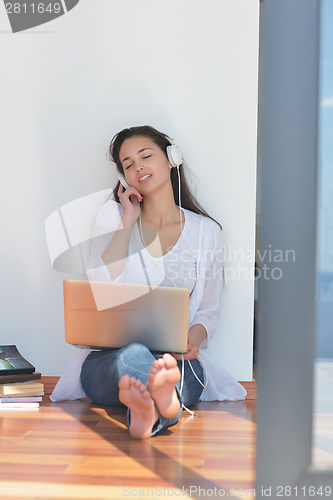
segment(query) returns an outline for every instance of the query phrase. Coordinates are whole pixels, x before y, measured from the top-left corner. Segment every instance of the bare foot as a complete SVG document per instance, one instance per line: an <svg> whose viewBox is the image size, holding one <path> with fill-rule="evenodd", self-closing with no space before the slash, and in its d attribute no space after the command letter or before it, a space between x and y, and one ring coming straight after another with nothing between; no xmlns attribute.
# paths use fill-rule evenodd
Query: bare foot
<svg viewBox="0 0 333 500"><path fill-rule="evenodd" d="M171 354L165 353L162 358L156 359L150 369L150 372L148 376L148 390L158 409L162 416L169 418L176 416L180 408L180 403L175 389L175 385L180 379L180 372L178 368L176 359Z"/></svg>
<svg viewBox="0 0 333 500"><path fill-rule="evenodd" d="M131 412L131 417L129 430L131 437L138 439L146 439L150 437L153 426L159 417L154 402L149 393L145 385L141 383L141 381L128 375L124 375L119 382L119 400L129 408Z"/></svg>

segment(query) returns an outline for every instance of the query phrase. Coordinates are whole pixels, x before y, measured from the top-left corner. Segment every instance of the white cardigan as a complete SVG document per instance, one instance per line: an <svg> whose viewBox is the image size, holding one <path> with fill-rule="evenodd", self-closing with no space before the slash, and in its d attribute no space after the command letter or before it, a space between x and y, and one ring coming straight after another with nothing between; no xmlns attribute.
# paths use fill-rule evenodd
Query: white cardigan
<svg viewBox="0 0 333 500"><path fill-rule="evenodd" d="M197 261L197 279L189 300L189 329L195 324L201 324L207 329L207 337L200 347L200 357L204 364L207 377L205 381L206 388L202 392L200 400L205 401L232 401L244 399L247 393L245 389L229 374L222 367L215 359L210 356L208 346L218 326L220 311L220 302L223 283L222 275L223 269L223 247L222 232L217 224L213 220L184 209L187 219L195 217L199 223L198 248L196 253ZM116 230L123 215L123 209L119 203L109 200L100 209L97 215L94 231L94 241L92 249L92 269L87 272L90 280L97 281L112 281L105 265L100 257L111 238L110 234ZM87 349L78 349L77 353L67 366L63 374L50 397L51 401L70 400L86 397L80 382L80 375L83 362L91 350ZM124 273L114 280L121 283Z"/></svg>

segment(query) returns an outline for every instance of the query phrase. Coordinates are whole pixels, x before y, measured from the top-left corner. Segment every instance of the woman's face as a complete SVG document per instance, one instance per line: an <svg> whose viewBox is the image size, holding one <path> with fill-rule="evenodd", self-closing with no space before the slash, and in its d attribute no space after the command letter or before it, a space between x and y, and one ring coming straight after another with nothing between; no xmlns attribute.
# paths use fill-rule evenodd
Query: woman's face
<svg viewBox="0 0 333 500"><path fill-rule="evenodd" d="M144 194L150 192L165 182L170 182L170 172L171 166L166 155L155 142L148 138L139 136L127 139L122 143L119 154L119 157L124 170L125 177L128 183Z"/></svg>

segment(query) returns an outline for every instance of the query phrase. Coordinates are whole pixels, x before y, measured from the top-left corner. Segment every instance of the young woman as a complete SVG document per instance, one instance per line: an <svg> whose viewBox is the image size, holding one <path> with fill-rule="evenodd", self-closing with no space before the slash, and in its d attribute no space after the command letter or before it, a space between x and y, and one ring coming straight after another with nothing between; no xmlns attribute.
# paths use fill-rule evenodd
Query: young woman
<svg viewBox="0 0 333 500"><path fill-rule="evenodd" d="M246 390L222 368L206 351L218 324L221 291L223 286L223 247L221 226L207 214L191 193L185 178L183 165L179 165L180 183L180 201L177 171L168 160L167 149L171 144L169 137L148 126L123 129L111 140L110 155L117 167L118 173L123 175L129 186L126 190L119 181L113 193L115 201L109 200L100 209L96 219L90 268L87 272L89 280L185 287L190 291L190 303L188 337L188 349L182 360L180 354L166 353L158 359L142 344L131 344L123 348L109 351L89 351L78 357L71 368L67 369L67 381L76 379L76 387L62 396L54 391L51 400L70 399L87 395L95 403L128 407L129 432L133 438L147 438L165 428L176 423L184 406L190 406L198 400L235 400L244 399ZM157 233L158 238L151 238L152 232ZM140 259L140 251L144 261L144 268Z"/></svg>

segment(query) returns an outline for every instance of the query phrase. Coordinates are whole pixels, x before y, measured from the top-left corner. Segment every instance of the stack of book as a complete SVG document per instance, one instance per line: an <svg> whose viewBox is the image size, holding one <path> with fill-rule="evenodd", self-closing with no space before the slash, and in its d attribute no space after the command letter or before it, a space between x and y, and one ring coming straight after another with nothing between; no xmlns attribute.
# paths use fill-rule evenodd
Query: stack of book
<svg viewBox="0 0 333 500"><path fill-rule="evenodd" d="M33 381L41 378L41 374L35 372L34 366L21 356L15 345L8 345L6 346L0 346L0 410L20 410L37 409L44 393L44 384Z"/></svg>

